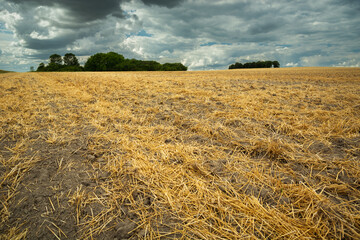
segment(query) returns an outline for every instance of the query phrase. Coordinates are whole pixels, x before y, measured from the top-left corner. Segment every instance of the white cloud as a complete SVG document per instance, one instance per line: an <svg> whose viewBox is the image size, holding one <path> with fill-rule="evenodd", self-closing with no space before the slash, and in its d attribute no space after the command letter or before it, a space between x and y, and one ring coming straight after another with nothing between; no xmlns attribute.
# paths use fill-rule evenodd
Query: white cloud
<svg viewBox="0 0 360 240"><path fill-rule="evenodd" d="M6 28L10 30L15 30L15 25L19 20L23 20L23 17L18 13L14 12L10 12L7 10L3 10L1 11L0 12L0 21L5 23Z"/></svg>
<svg viewBox="0 0 360 240"><path fill-rule="evenodd" d="M286 63L285 66L288 67L296 67L300 64L291 62L290 63Z"/></svg>

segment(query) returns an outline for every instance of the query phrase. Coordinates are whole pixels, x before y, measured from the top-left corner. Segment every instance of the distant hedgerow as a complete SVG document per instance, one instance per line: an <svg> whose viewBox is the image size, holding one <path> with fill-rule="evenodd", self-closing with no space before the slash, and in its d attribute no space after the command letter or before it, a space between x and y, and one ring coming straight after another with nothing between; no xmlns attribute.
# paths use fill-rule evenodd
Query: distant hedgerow
<svg viewBox="0 0 360 240"><path fill-rule="evenodd" d="M233 69L250 68L270 68L275 67L273 68L278 68L280 67L280 63L277 61L258 61L256 62L248 62L243 64L238 62L229 66L229 69Z"/></svg>

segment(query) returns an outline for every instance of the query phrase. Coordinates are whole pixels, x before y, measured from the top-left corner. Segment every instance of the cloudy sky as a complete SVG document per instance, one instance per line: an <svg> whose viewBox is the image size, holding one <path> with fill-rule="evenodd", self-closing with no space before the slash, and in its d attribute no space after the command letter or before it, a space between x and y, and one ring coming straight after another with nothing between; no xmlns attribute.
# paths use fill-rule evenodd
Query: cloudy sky
<svg viewBox="0 0 360 240"><path fill-rule="evenodd" d="M132 58L165 62L181 62L192 70L226 69L231 63L264 60L279 60L281 67L304 66L360 66L360 0L277 0L131 0L0 0L0 69L20 71L28 71L31 66L37 67L40 62L46 62L49 56L54 53L62 55L72 51L83 63L89 56L96 53L113 51L121 54L128 58Z"/></svg>

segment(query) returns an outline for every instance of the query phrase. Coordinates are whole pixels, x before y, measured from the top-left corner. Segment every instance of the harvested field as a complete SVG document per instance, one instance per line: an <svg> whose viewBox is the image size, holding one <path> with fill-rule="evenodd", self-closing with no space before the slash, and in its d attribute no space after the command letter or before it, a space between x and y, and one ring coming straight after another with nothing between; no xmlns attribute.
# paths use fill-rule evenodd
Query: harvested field
<svg viewBox="0 0 360 240"><path fill-rule="evenodd" d="M226 239L360 239L360 68L286 68L192 72L10 73L0 74L0 239Z"/></svg>

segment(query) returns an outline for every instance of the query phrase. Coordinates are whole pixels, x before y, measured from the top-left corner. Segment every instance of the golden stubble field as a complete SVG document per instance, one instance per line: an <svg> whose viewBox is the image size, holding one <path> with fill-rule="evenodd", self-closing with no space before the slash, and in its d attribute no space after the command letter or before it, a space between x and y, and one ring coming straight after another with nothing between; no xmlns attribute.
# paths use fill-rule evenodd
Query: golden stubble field
<svg viewBox="0 0 360 240"><path fill-rule="evenodd" d="M289 68L283 69L238 70L193 72L35 73L7 73L0 76L0 239L236 239L360 239L360 68Z"/></svg>

